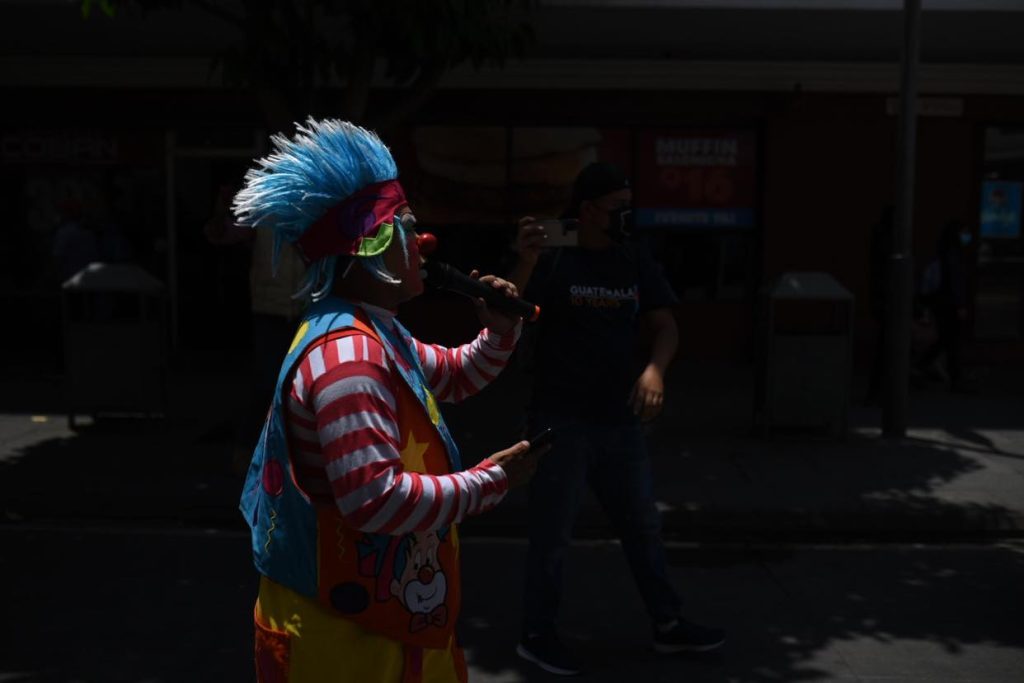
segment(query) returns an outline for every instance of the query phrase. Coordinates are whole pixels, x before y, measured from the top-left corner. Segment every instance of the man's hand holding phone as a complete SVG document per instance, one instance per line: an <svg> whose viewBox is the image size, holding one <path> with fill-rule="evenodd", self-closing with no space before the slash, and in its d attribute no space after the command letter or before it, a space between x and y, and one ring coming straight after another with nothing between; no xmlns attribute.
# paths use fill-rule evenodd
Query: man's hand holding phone
<svg viewBox="0 0 1024 683"><path fill-rule="evenodd" d="M536 262L547 238L546 232L543 226L532 216L524 216L518 220L518 229L515 246L521 260L528 262L531 266Z"/></svg>
<svg viewBox="0 0 1024 683"><path fill-rule="evenodd" d="M542 220L537 223L543 228L546 237L543 246L547 248L564 247L577 247L579 243L579 219L556 219L552 218Z"/></svg>
<svg viewBox="0 0 1024 683"><path fill-rule="evenodd" d="M536 261L541 250L545 248L578 246L578 231L579 221L575 219L537 219L531 216L527 216L520 219L516 242L516 248L521 257L531 262Z"/></svg>

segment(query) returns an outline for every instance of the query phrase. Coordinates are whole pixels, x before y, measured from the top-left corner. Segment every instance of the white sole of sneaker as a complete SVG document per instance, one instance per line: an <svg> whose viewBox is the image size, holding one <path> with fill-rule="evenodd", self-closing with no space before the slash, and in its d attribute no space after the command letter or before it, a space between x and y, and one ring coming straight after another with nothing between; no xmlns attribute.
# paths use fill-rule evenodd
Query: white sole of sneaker
<svg viewBox="0 0 1024 683"><path fill-rule="evenodd" d="M668 645L655 642L653 645L654 650L660 654L696 653L707 652L720 648L724 645L725 641L724 639L715 643L697 646L691 645Z"/></svg>
<svg viewBox="0 0 1024 683"><path fill-rule="evenodd" d="M556 675L567 676L576 676L580 674L579 670L565 669L549 664L538 658L520 644L516 648L516 652L519 657L536 665L545 671Z"/></svg>

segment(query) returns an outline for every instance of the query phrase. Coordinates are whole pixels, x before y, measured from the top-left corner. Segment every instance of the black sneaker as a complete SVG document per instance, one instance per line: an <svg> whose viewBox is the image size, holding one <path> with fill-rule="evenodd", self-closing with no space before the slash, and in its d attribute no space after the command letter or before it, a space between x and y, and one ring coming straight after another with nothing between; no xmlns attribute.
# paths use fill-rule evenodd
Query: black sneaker
<svg viewBox="0 0 1024 683"><path fill-rule="evenodd" d="M546 636L535 634L525 635L517 646L516 652L519 657L535 664L545 671L553 674L565 676L574 676L580 674L580 668L576 660L555 635Z"/></svg>
<svg viewBox="0 0 1024 683"><path fill-rule="evenodd" d="M686 652L707 652L721 647L725 642L725 634L723 630L704 627L679 618L669 624L655 627L654 648L658 653L667 654Z"/></svg>

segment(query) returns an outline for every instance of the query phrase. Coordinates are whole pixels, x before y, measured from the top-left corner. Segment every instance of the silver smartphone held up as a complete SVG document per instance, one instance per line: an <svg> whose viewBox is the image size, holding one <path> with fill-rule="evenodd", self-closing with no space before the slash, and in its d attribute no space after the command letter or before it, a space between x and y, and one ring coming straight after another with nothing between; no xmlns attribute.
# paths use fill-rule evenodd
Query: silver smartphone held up
<svg viewBox="0 0 1024 683"><path fill-rule="evenodd" d="M547 238L542 245L546 248L565 247L574 247L578 246L578 233L579 221L576 219L544 219L537 222L544 228Z"/></svg>

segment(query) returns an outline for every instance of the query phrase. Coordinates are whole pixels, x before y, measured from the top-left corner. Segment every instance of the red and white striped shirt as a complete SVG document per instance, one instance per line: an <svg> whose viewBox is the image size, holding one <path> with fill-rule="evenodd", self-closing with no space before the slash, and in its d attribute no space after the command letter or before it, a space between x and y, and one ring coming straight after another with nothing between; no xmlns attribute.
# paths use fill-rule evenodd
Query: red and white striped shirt
<svg viewBox="0 0 1024 683"><path fill-rule="evenodd" d="M494 507L507 493L507 481L503 470L487 458L467 471L438 476L406 471L399 456L403 448L417 448L410 435L399 434L396 412L396 389L402 378L390 369L383 345L367 335L360 333L319 342L306 351L296 370L286 405L290 449L298 482L311 497L334 499L349 525L364 531L391 534L433 530ZM484 329L473 342L451 349L406 338L419 357L429 388L438 400L457 402L475 393L492 381L507 363L519 335L520 326L502 336ZM364 304L365 309L394 330L394 313ZM406 362L396 353L397 362Z"/></svg>

